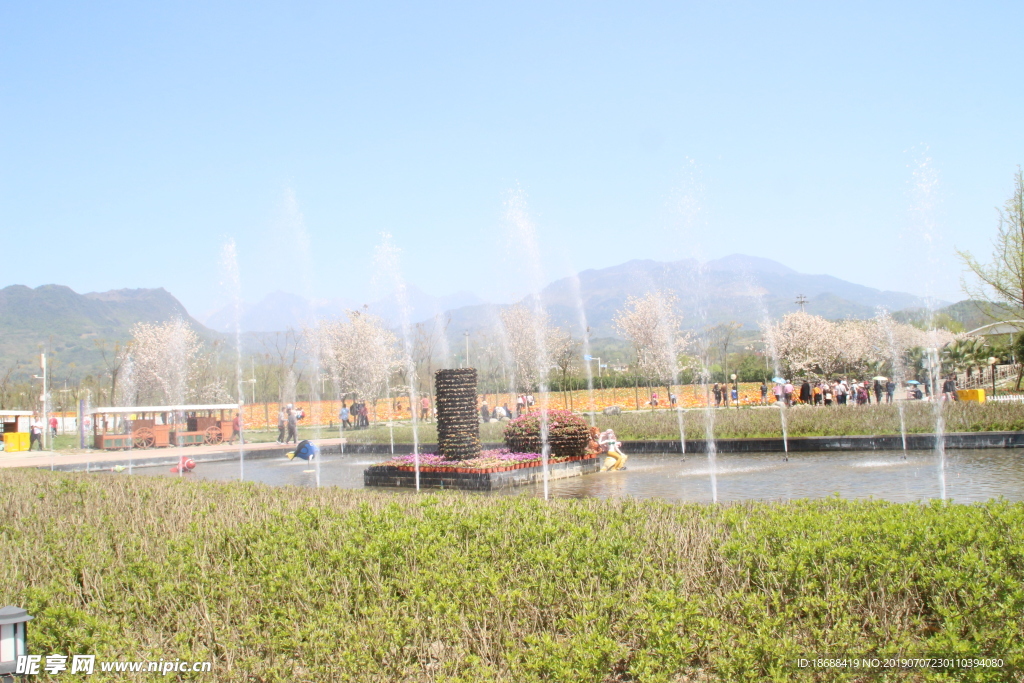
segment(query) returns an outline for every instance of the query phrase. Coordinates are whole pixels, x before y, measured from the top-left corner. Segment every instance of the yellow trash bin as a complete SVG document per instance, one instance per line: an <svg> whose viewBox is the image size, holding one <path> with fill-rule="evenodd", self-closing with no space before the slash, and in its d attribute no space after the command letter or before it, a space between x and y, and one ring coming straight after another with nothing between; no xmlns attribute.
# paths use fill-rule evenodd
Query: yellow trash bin
<svg viewBox="0 0 1024 683"><path fill-rule="evenodd" d="M957 390L958 398L962 401L971 401L981 403L986 403L986 393L984 389L974 389L972 390Z"/></svg>
<svg viewBox="0 0 1024 683"><path fill-rule="evenodd" d="M29 451L30 437L29 433L11 432L3 434L4 446L6 452L10 452Z"/></svg>

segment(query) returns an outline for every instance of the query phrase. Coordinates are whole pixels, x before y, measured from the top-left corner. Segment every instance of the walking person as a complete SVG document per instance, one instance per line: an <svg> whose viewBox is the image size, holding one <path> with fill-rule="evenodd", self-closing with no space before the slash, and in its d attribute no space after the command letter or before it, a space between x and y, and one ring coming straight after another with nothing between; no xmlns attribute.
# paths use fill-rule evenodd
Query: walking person
<svg viewBox="0 0 1024 683"><path fill-rule="evenodd" d="M767 400L768 388L765 380L763 380L761 384L760 389L761 401L762 405L767 404Z"/></svg>
<svg viewBox="0 0 1024 683"><path fill-rule="evenodd" d="M51 416L49 420L49 425L51 432L51 437L56 437L58 434L58 420L56 416Z"/></svg>
<svg viewBox="0 0 1024 683"><path fill-rule="evenodd" d="M244 440L241 429L242 429L240 414L236 412L232 422L233 435L239 444L244 444Z"/></svg>
<svg viewBox="0 0 1024 683"><path fill-rule="evenodd" d="M792 404L794 389L793 384L787 380L783 388L783 393L785 404L789 408Z"/></svg>
<svg viewBox="0 0 1024 683"><path fill-rule="evenodd" d="M42 425L38 419L34 419L30 426L30 444L29 451L34 450L36 445L38 445L38 450L42 451Z"/></svg>
<svg viewBox="0 0 1024 683"><path fill-rule="evenodd" d="M881 399L883 391L883 386L880 381L876 379L874 382L873 388L875 396L875 404L881 404L882 400Z"/></svg>
<svg viewBox="0 0 1024 683"><path fill-rule="evenodd" d="M297 444L297 415L291 403L287 408L287 435L285 443L293 442Z"/></svg>
<svg viewBox="0 0 1024 683"><path fill-rule="evenodd" d="M525 399L523 395L518 395L516 402L516 416L517 418L521 416L523 412L525 404Z"/></svg>
<svg viewBox="0 0 1024 683"><path fill-rule="evenodd" d="M784 393L784 389L783 384L779 383L775 383L773 387L773 395L774 393L776 403L783 401Z"/></svg>
<svg viewBox="0 0 1024 683"><path fill-rule="evenodd" d="M893 402L894 392L896 387L896 383L890 378L885 385L886 399L886 404L890 404Z"/></svg>
<svg viewBox="0 0 1024 683"><path fill-rule="evenodd" d="M277 443L279 444L284 443L286 426L286 411L283 405L278 410L278 432Z"/></svg>
<svg viewBox="0 0 1024 683"><path fill-rule="evenodd" d="M720 407L722 400L722 392L720 388L718 383L715 383L712 390L715 400L716 407Z"/></svg>
<svg viewBox="0 0 1024 683"><path fill-rule="evenodd" d="M339 412L339 419L344 428L351 428L350 417L350 413L349 409L344 401L342 401L342 406Z"/></svg>
<svg viewBox="0 0 1024 683"><path fill-rule="evenodd" d="M810 404L812 400L812 391L811 386L809 381L805 379L801 386L799 394L799 398L800 402L806 404Z"/></svg>
<svg viewBox="0 0 1024 683"><path fill-rule="evenodd" d="M423 396L420 400L420 405L421 419L426 422L430 421L430 401L427 396Z"/></svg>

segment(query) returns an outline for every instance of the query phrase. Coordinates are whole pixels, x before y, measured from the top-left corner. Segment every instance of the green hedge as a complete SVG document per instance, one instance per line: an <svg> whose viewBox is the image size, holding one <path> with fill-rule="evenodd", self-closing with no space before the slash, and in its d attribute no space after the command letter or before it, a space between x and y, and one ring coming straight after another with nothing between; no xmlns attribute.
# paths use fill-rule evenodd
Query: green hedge
<svg viewBox="0 0 1024 683"><path fill-rule="evenodd" d="M274 488L248 483L198 483L161 478L9 471L0 474L3 564L0 569L1 600L26 607L36 618L30 629L30 652L94 653L100 658L214 660L214 681L792 681L879 680L836 670L794 669L795 659L817 655L991 655L1004 657L1007 669L956 671L956 680L1005 681L1024 666L1024 504L928 505L828 500L723 506L679 505L647 500L562 500L446 494L414 496L327 489ZM896 673L880 680L950 680L951 672Z"/></svg>

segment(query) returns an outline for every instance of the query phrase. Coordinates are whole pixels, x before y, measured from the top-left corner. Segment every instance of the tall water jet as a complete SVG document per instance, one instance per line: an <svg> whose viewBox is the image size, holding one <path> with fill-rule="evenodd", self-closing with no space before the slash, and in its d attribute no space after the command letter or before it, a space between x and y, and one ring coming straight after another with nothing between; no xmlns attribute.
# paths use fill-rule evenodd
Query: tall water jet
<svg viewBox="0 0 1024 683"><path fill-rule="evenodd" d="M937 391L941 386L941 351L935 321L937 301L934 295L934 273L940 269L936 252L936 242L940 236L935 218L936 191L938 184L938 174L933 165L930 157L925 156L916 160L912 175L912 187L911 220L914 237L926 244L930 265L926 270L926 308L928 312L928 333L930 340L926 353L927 377L933 409L934 435L940 493L941 500L946 500L946 478L945 427L941 391Z"/></svg>
<svg viewBox="0 0 1024 683"><path fill-rule="evenodd" d="M593 371L590 364L592 360L590 345L590 331L580 289L579 275L574 272L570 279L576 305L577 315L582 337L582 352L584 363L584 367L587 384L588 400L588 411L590 426L594 427L596 423L594 393ZM598 362L600 367L600 358Z"/></svg>
<svg viewBox="0 0 1024 683"><path fill-rule="evenodd" d="M770 359L772 371L772 381L774 385L777 379L781 379L781 365L779 359L778 346L774 332L774 328L763 299L763 290L753 280L752 276L749 271L745 273L746 282L758 305L761 317L760 324L765 346L766 359ZM788 455L788 435L785 405L779 406L780 422L783 440L784 452Z"/></svg>
<svg viewBox="0 0 1024 683"><path fill-rule="evenodd" d="M689 282L680 282L684 291L692 292L701 331L695 341L701 366L696 368L704 396L704 407L705 449L708 461L712 500L717 502L717 444L715 440L715 416L708 385L711 380L710 361L710 341L708 337L708 313L706 308L704 246L710 233L704 209L706 190L702 168L695 159L687 158L680 182L671 199L671 206L678 234L675 243L690 245L691 254L697 261L697 267L689 273ZM681 396L677 411L677 425L680 435L681 449L685 454L685 421Z"/></svg>
<svg viewBox="0 0 1024 683"><path fill-rule="evenodd" d="M236 385L239 419L239 433L235 436L237 440L239 464L239 480L244 481L245 470L244 429L244 421L243 411L245 403L244 396L242 374L241 325L241 286L236 244L234 238L230 238L223 244L221 259L221 270L225 279L222 285L226 287L231 301L232 317L232 324L234 329L236 370Z"/></svg>
<svg viewBox="0 0 1024 683"><path fill-rule="evenodd" d="M416 366L413 355L410 317L411 313L406 284L400 270L400 253L389 233L381 233L381 242L376 249L374 261L378 271L389 276L399 318L403 343L403 356L402 361L405 367L413 437L413 448L416 490L420 491L420 466L417 411L418 399Z"/></svg>
<svg viewBox="0 0 1024 683"><path fill-rule="evenodd" d="M539 290L543 279L540 255L535 226L528 216L525 193L519 187L509 192L505 202L506 218L511 224L518 238L517 243L522 248L528 268L529 280L534 291L530 296L531 306L533 313L531 320L536 351L535 368L541 405L539 418L540 428L544 500L549 500L549 457L550 453L548 407L549 395L547 377L551 365L548 356L545 324L546 316Z"/></svg>

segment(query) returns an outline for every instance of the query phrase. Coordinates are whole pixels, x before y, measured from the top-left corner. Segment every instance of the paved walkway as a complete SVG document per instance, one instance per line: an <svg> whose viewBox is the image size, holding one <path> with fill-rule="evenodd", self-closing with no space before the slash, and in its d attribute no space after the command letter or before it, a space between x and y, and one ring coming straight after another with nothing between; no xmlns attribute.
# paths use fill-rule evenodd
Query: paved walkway
<svg viewBox="0 0 1024 683"><path fill-rule="evenodd" d="M112 465L130 460L136 465L140 466L161 464L169 461L176 462L183 455L198 461L218 460L237 456L240 445L219 444L139 450L90 451L86 452L38 451L8 453L0 452L0 468L19 467L48 468L52 465L61 468L77 465ZM245 455L271 451L293 450L294 444L286 446L272 442L244 444ZM316 444L322 448L329 446L340 446L346 440L339 438L317 440Z"/></svg>

